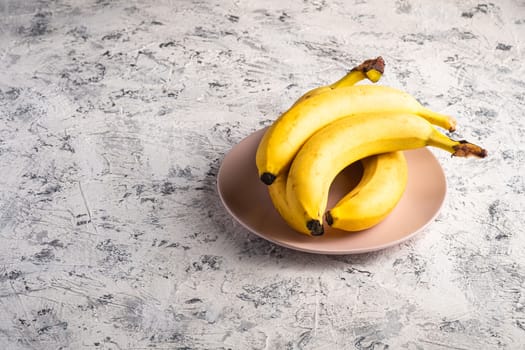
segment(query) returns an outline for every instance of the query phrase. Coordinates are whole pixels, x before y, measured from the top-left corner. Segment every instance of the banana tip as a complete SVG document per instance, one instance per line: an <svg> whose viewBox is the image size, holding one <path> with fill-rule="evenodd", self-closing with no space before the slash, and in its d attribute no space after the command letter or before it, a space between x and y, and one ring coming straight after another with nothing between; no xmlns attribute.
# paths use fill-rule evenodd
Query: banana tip
<svg viewBox="0 0 525 350"><path fill-rule="evenodd" d="M449 132L453 132L456 131L457 124L456 120L452 119L450 121L450 126L448 130Z"/></svg>
<svg viewBox="0 0 525 350"><path fill-rule="evenodd" d="M313 219L311 220L309 220L306 224L307 229L309 230L312 236L320 236L324 234L324 230L323 226L319 220Z"/></svg>
<svg viewBox="0 0 525 350"><path fill-rule="evenodd" d="M267 185L271 185L275 180L276 179L276 175L273 174L268 172L264 172L260 177L260 179L263 183Z"/></svg>
<svg viewBox="0 0 525 350"><path fill-rule="evenodd" d="M327 211L325 214L325 219L328 225L332 226L334 222L333 218L330 211Z"/></svg>

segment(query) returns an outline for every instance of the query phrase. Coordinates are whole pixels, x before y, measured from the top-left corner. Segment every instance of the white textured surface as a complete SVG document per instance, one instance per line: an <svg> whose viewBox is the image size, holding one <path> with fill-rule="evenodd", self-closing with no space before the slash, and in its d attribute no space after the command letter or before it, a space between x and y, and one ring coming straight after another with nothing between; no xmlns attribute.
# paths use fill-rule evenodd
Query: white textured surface
<svg viewBox="0 0 525 350"><path fill-rule="evenodd" d="M5 0L0 3L0 321L1 349L380 349L525 349L525 179L525 94L524 67L525 9L524 1L368 1L109 1L31 1ZM223 155L241 139L271 121L305 90L335 80L356 63L382 54L387 64L383 83L407 90L430 108L455 115L460 125L455 136L480 143L490 151L488 159L452 159L442 152L435 152L446 170L449 193L438 219L413 240L384 251L356 256L322 256L302 254L275 246L244 230L227 215L216 194L215 177Z"/></svg>

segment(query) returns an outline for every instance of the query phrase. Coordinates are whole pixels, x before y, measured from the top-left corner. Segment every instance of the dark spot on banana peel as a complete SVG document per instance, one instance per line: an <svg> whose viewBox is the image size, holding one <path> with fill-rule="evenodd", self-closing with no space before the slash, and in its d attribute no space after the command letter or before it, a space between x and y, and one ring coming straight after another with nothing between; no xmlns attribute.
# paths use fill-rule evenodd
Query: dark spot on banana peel
<svg viewBox="0 0 525 350"><path fill-rule="evenodd" d="M324 230L323 226L320 222L319 220L313 219L311 220L309 220L306 224L307 228L310 232L312 236L320 236L324 234Z"/></svg>
<svg viewBox="0 0 525 350"><path fill-rule="evenodd" d="M268 172L264 172L260 177L261 181L265 184L267 185L271 185L275 180L276 179L276 175L272 174Z"/></svg>
<svg viewBox="0 0 525 350"><path fill-rule="evenodd" d="M325 215L325 219L328 225L332 226L334 222L333 218L330 211L327 211Z"/></svg>
<svg viewBox="0 0 525 350"><path fill-rule="evenodd" d="M465 140L460 140L458 144L454 146L453 145L454 152L452 156L464 157L473 156L481 158L485 158L487 155L487 151L479 146L472 144Z"/></svg>
<svg viewBox="0 0 525 350"><path fill-rule="evenodd" d="M360 71L364 73L365 73L373 69L381 73L382 74L384 74L385 63L383 58L379 55L378 57L374 59L370 59L366 60L362 63L356 67L351 70L354 71Z"/></svg>

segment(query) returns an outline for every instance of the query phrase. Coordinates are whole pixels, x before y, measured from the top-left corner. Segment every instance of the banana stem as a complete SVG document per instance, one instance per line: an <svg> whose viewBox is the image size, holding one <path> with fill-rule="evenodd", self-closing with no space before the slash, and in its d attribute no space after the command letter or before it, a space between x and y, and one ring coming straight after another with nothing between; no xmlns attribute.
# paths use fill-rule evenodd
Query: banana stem
<svg viewBox="0 0 525 350"><path fill-rule="evenodd" d="M383 59L380 55L378 58L365 60L364 62L350 70L346 75L334 83L328 86L333 89L339 88L345 86L351 86L366 78L375 83L380 79L384 72L385 63Z"/></svg>
<svg viewBox="0 0 525 350"><path fill-rule="evenodd" d="M335 89L340 88L346 86L352 86L366 78L366 76L362 71L352 70L339 80L329 85L330 89Z"/></svg>
<svg viewBox="0 0 525 350"><path fill-rule="evenodd" d="M468 142L465 140L460 140L457 145L453 147L455 152L451 155L454 156L462 157L475 156L481 158L483 158L487 156L487 151L479 146L476 145Z"/></svg>
<svg viewBox="0 0 525 350"><path fill-rule="evenodd" d="M463 157L467 157L472 156L480 158L483 158L487 156L487 151L481 147L477 145L471 143L465 140L458 141L451 139L445 135L434 129L434 131L429 139L427 145L437 147L449 152L452 156Z"/></svg>

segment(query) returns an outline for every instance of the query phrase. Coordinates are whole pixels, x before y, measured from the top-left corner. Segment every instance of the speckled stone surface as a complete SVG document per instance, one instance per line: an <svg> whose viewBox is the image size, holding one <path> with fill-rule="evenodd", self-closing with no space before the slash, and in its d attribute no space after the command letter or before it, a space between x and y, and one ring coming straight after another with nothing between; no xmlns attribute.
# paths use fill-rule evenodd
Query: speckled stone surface
<svg viewBox="0 0 525 350"><path fill-rule="evenodd" d="M525 117L525 3L521 1L395 1L363 0L245 1L3 0L0 9L0 349L474 349L525 349ZM381 54L387 63L383 84L405 89L434 110L457 116L459 128L454 136L482 144L489 152L487 159L457 159L436 150L448 178L447 200L435 221L412 240L379 252L350 256L328 256L299 253L269 243L244 229L226 213L216 191L216 177L222 158L241 139L271 122L304 91L335 80L356 63Z"/></svg>

